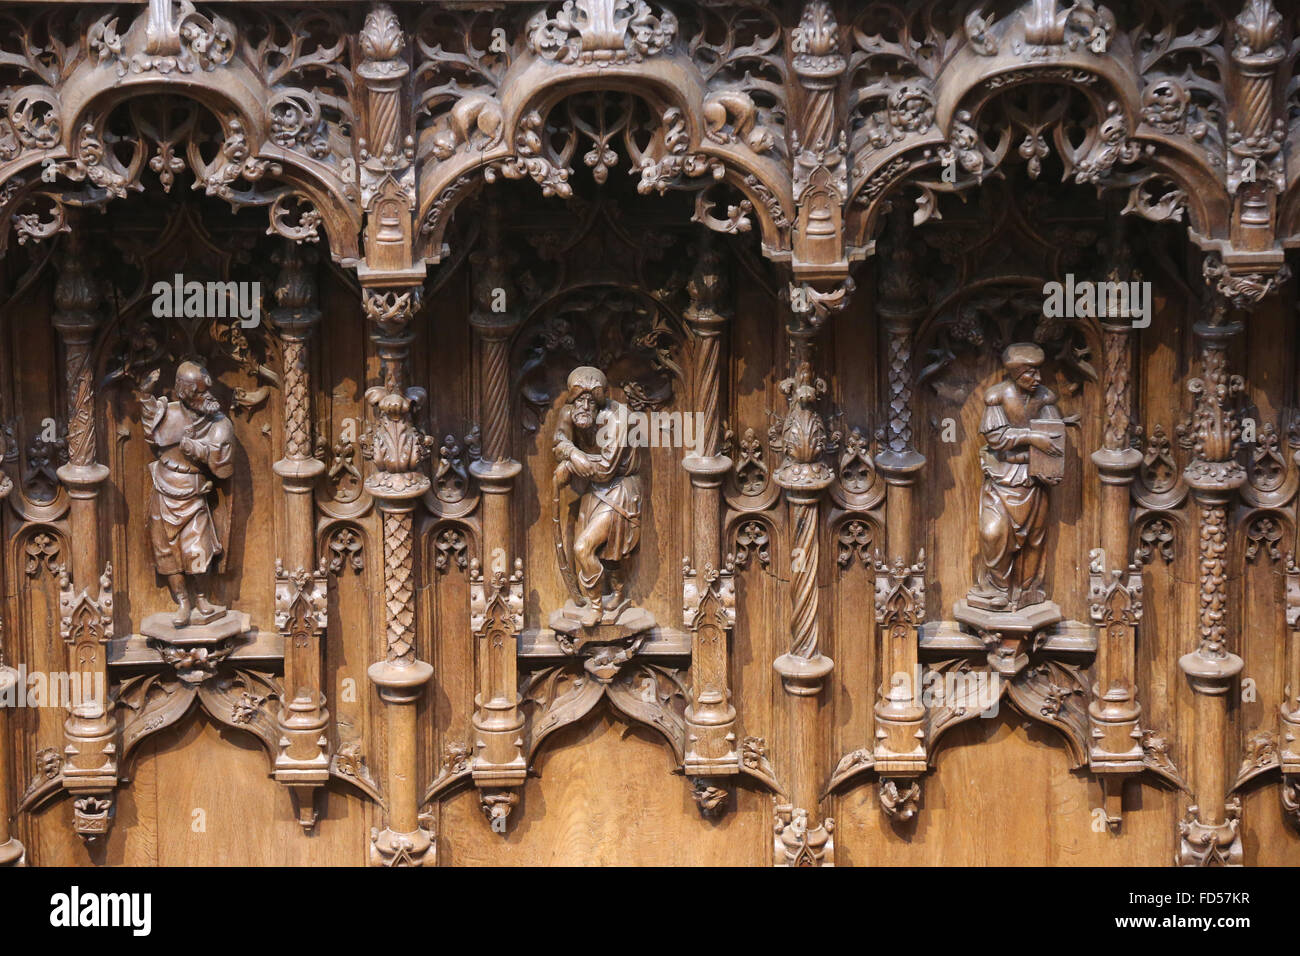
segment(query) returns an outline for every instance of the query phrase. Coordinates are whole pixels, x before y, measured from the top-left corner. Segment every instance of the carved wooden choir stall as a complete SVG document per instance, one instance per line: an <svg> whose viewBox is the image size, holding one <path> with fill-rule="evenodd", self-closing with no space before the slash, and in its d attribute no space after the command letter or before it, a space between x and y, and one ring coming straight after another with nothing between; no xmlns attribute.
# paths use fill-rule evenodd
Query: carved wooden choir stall
<svg viewBox="0 0 1300 956"><path fill-rule="evenodd" d="M1300 5L1267 0L968 0L444 0L420 2L0 3L0 574L0 864L676 864L807 866L963 863L1232 865L1300 862L1300 347L1287 249L1300 244Z"/></svg>

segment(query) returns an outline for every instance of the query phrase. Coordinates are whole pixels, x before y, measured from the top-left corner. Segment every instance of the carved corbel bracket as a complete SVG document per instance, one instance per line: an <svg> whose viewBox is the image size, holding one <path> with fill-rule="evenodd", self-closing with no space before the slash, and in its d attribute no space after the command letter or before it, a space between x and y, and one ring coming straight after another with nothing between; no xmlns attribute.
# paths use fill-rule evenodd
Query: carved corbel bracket
<svg viewBox="0 0 1300 956"><path fill-rule="evenodd" d="M1235 249L1230 243L1205 240L1193 232L1191 238L1208 251L1203 264L1203 276L1207 285L1230 306L1237 309L1250 309L1291 279L1291 268L1285 263L1283 250L1279 248L1256 251Z"/></svg>

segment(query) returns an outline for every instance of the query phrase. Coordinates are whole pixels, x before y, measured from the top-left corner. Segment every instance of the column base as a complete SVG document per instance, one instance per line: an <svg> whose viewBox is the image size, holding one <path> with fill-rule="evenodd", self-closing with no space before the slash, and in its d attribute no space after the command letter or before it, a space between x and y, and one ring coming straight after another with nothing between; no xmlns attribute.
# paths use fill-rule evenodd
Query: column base
<svg viewBox="0 0 1300 956"><path fill-rule="evenodd" d="M17 867L25 865L25 849L20 841L15 838L11 838L5 843L0 845L0 867Z"/></svg>
<svg viewBox="0 0 1300 956"><path fill-rule="evenodd" d="M803 658L787 652L776 659L773 666L780 676L784 690L789 694L796 696L815 696L822 690L824 679L833 670L834 662L827 656L820 654L813 658Z"/></svg>

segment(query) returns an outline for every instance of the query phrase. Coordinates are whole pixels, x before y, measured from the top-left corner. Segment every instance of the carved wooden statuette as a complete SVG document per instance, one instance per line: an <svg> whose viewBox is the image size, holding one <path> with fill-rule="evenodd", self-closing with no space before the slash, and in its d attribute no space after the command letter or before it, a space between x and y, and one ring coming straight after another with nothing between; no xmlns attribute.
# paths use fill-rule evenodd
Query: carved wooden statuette
<svg viewBox="0 0 1300 956"><path fill-rule="evenodd" d="M203 366L187 360L177 368L174 400L140 394L141 416L146 440L154 450L156 459L150 466L152 489L149 504L149 531L156 571L165 580L178 609L173 616L155 616L141 625L145 634L165 640L184 632L192 640L228 637L228 619L236 615L209 599L212 564L226 549L224 529L213 509L216 483L232 476L234 465L234 435L232 425L212 391L213 378Z"/></svg>
<svg viewBox="0 0 1300 956"><path fill-rule="evenodd" d="M1008 377L985 393L981 432L985 445L983 456L984 479L978 516L980 548L975 584L954 609L954 617L997 642L990 652L990 663L1007 677L1016 674L1029 662L1023 646L1027 637L1062 620L1060 607L1048 600L1043 586L1044 552L1048 528L1048 492L1064 475L1065 425L1055 405L1055 393L1041 383L1042 349L1033 344L1020 343L1009 346L1001 357Z"/></svg>
<svg viewBox="0 0 1300 956"><path fill-rule="evenodd" d="M626 595L626 563L639 544L643 494L640 474L642 450L631 442L627 407L609 396L605 373L591 367L578 367L568 375L568 401L560 410L552 444L555 458L553 516L556 553L571 593L569 602L551 615L550 626L580 648L588 643L604 645L621 644L625 650L610 649L619 660L626 656L626 648L646 635L655 623L649 612L634 606ZM567 483L582 497L573 533L572 563L566 552L560 510L560 491Z"/></svg>
<svg viewBox="0 0 1300 956"><path fill-rule="evenodd" d="M147 393L158 374L153 372L137 391L145 437L156 457L150 468L151 488L148 506L150 541L157 573L165 579L178 611L150 615L140 622L140 631L182 682L195 689L217 677L217 664L229 655L250 629L249 616L209 600L209 586L217 561L227 547L231 503L222 496L219 485L233 473L235 449L233 427L212 390L213 379L205 368L195 362L185 360L176 369L175 398L155 397Z"/></svg>

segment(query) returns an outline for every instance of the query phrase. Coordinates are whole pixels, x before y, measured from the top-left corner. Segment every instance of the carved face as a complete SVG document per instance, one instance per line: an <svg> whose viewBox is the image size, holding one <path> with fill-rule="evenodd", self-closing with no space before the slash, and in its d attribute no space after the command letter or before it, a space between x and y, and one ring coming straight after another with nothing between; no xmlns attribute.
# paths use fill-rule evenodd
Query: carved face
<svg viewBox="0 0 1300 956"><path fill-rule="evenodd" d="M594 427L596 415L600 409L600 403L596 394L592 391L582 391L572 401L574 423L578 428L586 430Z"/></svg>
<svg viewBox="0 0 1300 956"><path fill-rule="evenodd" d="M904 86L894 93L890 102L890 121L893 126L904 131L927 131L933 120L933 111L927 94L918 87Z"/></svg>
<svg viewBox="0 0 1300 956"><path fill-rule="evenodd" d="M215 414L221 410L221 406L210 390L210 378L201 368L186 363L178 371L175 388L177 400L193 412L208 415Z"/></svg>
<svg viewBox="0 0 1300 956"><path fill-rule="evenodd" d="M1109 116L1100 124L1099 134L1102 141L1108 144L1116 144L1127 138L1127 127L1124 117L1116 113Z"/></svg>
<svg viewBox="0 0 1300 956"><path fill-rule="evenodd" d="M1163 79L1146 90L1143 97L1143 112L1146 119L1155 125L1167 127L1176 125L1184 116L1189 102L1189 95L1184 87L1174 79Z"/></svg>
<svg viewBox="0 0 1300 956"><path fill-rule="evenodd" d="M1022 365L1011 370L1015 383L1026 392L1031 392L1041 384L1042 379L1040 369L1033 365Z"/></svg>

